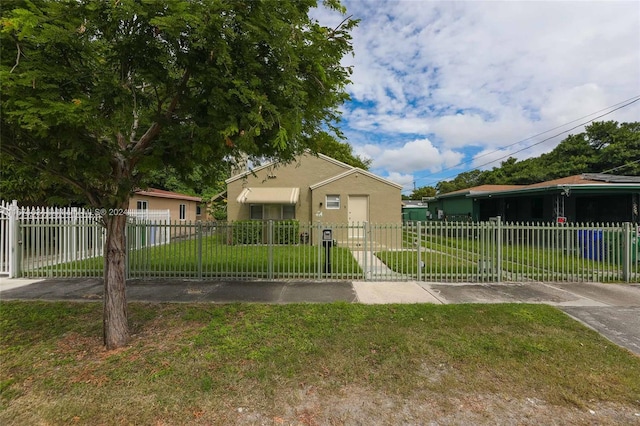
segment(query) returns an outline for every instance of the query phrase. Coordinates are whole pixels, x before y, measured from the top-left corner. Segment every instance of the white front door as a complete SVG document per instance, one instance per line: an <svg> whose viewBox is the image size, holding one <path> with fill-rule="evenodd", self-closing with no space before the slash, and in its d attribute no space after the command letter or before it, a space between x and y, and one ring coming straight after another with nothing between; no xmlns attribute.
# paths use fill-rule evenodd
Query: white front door
<svg viewBox="0 0 640 426"><path fill-rule="evenodd" d="M369 218L368 211L369 213L368 196L364 195L348 195L348 206L349 236L351 238L364 238L364 222L368 222Z"/></svg>

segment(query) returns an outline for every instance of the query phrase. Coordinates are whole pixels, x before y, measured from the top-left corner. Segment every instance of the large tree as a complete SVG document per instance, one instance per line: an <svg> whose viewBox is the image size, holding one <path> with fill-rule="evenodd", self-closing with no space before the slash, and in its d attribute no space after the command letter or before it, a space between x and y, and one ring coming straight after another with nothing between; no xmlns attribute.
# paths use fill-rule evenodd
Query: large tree
<svg viewBox="0 0 640 426"><path fill-rule="evenodd" d="M500 166L486 171L474 170L462 173L452 180L439 182L437 187L440 194L483 184L516 184L525 185L585 173L609 173L636 176L640 176L640 122L620 123L613 121L606 122L594 122L585 127L585 132L568 136L551 151L540 156L519 161L512 157L502 162Z"/></svg>
<svg viewBox="0 0 640 426"><path fill-rule="evenodd" d="M131 192L145 182L151 170L168 165L180 171L239 157L243 152L251 158L291 159L309 145L317 133L337 130L338 107L347 97L345 90L351 70L340 64L343 56L351 51L349 30L357 23L348 18L335 28L325 27L309 17L310 8L317 6L316 1L196 0L132 1L54 0L4 1L1 11L1 56L0 61L2 154L15 162L40 170L42 176L73 189L88 205L114 213L101 217L106 230L104 283L104 337L107 348L122 347L129 339L125 290L125 216L117 214L127 207ZM345 13L338 0L326 0L326 6Z"/></svg>

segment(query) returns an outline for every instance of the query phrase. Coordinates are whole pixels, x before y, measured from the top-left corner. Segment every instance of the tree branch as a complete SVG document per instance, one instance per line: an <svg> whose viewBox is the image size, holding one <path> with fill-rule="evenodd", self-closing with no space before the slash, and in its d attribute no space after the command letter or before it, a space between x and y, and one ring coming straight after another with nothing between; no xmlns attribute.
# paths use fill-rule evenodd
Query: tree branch
<svg viewBox="0 0 640 426"><path fill-rule="evenodd" d="M20 45L17 41L16 43L16 46L18 50L17 57L16 55L16 60L15 64L10 71L11 74L19 64L19 60L22 53L21 50Z"/></svg>
<svg viewBox="0 0 640 426"><path fill-rule="evenodd" d="M345 23L346 22L351 19L353 15L347 16L344 20L339 23L339 25L334 28L331 32L328 38L332 38L335 34Z"/></svg>
<svg viewBox="0 0 640 426"><path fill-rule="evenodd" d="M162 125L157 121L155 121L133 147L131 151L136 158L149 146L152 141L160 132ZM183 90L189 80L190 76L189 70L186 70L179 85L176 93L163 115L163 118L168 121L171 117L177 106Z"/></svg>
<svg viewBox="0 0 640 426"><path fill-rule="evenodd" d="M88 186L84 185L82 181L73 179L67 175L67 171L60 172L51 168L43 166L41 162L35 162L27 160L27 158L33 158L30 154L19 147L15 145L9 145L4 140L0 147L0 151L5 153L20 162L52 176L57 179L70 185L78 189L84 194L91 205L96 206L100 206L100 200L89 190Z"/></svg>

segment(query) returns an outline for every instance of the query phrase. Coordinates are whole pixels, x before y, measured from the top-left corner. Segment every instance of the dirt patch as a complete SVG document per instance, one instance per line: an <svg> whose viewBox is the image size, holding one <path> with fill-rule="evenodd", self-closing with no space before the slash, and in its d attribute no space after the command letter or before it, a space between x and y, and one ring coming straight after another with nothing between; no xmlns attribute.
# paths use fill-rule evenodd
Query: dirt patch
<svg viewBox="0 0 640 426"><path fill-rule="evenodd" d="M587 424L608 425L640 425L640 407L625 406L620 404L596 403L585 409L552 405L534 397L516 399L497 394L467 395L446 398L436 394L422 393L403 398L364 388L347 387L332 395L327 395L310 388L298 390L293 396L296 402L283 408L281 413L274 416L248 407L237 407L229 416L231 423L239 425L271 424L296 425L418 425L483 425L506 424L531 425L583 425Z"/></svg>

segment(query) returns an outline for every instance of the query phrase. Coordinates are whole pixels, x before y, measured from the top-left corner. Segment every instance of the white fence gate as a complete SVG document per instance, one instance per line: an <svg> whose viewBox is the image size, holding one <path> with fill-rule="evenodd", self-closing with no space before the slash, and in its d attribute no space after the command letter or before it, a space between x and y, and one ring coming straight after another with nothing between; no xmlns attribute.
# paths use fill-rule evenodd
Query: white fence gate
<svg viewBox="0 0 640 426"><path fill-rule="evenodd" d="M21 270L31 270L58 265L67 265L102 256L104 247L105 232L100 220L100 210L91 210L73 207L62 208L48 207L18 207L17 202L8 203L0 200L0 275L5 275L11 278L17 276ZM134 235L135 247L142 247L150 245L167 244L172 236L162 226L146 226L143 232ZM131 221L140 224L170 222L170 210L127 210L126 214ZM73 271L64 271L73 276Z"/></svg>
<svg viewBox="0 0 640 426"><path fill-rule="evenodd" d="M18 209L16 200L11 204L0 200L0 275L7 275L13 278L16 268L17 252L17 223L16 219Z"/></svg>

